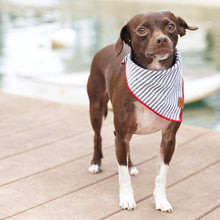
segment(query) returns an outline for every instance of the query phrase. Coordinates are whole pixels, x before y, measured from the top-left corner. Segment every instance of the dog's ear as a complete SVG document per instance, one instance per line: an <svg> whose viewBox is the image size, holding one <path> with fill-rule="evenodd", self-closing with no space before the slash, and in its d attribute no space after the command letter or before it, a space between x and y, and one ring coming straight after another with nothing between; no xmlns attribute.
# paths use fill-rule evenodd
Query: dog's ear
<svg viewBox="0 0 220 220"><path fill-rule="evenodd" d="M186 33L186 29L191 30L196 30L199 28L194 26L189 26L181 17L177 17L178 27L178 33L181 37L185 35Z"/></svg>
<svg viewBox="0 0 220 220"><path fill-rule="evenodd" d="M130 45L130 37L128 29L127 24L123 26L120 32L120 35L117 41L114 46L115 50L115 55L116 57L119 56L122 51L123 47L123 42L129 45Z"/></svg>

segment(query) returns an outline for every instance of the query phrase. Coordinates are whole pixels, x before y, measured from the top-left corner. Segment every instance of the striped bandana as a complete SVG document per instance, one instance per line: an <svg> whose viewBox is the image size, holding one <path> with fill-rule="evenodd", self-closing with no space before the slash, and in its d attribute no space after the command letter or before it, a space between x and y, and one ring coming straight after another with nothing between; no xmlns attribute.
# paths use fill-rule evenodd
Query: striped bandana
<svg viewBox="0 0 220 220"><path fill-rule="evenodd" d="M129 54L123 59L122 64L125 64L125 75L127 83L128 89L137 100L153 112L161 117L171 121L175 121L182 122L182 112L184 104L184 93L183 88L184 88L182 76L180 68L181 64L181 55L179 51L177 51L175 64L171 68L163 70L157 71L153 70L145 69L135 64L131 59L131 55Z"/></svg>

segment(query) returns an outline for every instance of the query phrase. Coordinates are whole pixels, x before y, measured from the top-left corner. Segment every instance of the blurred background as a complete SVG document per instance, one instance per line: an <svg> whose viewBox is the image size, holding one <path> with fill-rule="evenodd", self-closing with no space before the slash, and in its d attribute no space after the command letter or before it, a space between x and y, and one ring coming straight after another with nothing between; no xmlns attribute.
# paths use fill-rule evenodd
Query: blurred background
<svg viewBox="0 0 220 220"><path fill-rule="evenodd" d="M97 51L103 47L116 41L122 25L134 15L141 12L152 10L168 10L185 19L189 25L200 27L198 31L187 32L186 36L180 38L178 47L183 57L183 73L185 80L185 89L186 103L183 120L185 124L200 126L220 131L220 15L220 4L219 0L201 1L197 0L185 1L169 0L165 3L161 0L119 0L20 0L1 0L0 11L0 90L7 93L32 97L36 97L59 102L83 105L88 105L88 100L85 88L92 58Z"/></svg>

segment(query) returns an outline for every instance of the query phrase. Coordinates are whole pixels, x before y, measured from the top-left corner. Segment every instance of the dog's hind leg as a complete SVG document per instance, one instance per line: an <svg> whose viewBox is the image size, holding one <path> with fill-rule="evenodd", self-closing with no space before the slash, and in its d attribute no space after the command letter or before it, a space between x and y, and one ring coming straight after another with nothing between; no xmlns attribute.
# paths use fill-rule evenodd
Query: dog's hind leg
<svg viewBox="0 0 220 220"><path fill-rule="evenodd" d="M128 164L129 172L131 176L137 176L139 173L138 169L134 166L131 160L130 156L130 152L129 150L128 160Z"/></svg>
<svg viewBox="0 0 220 220"><path fill-rule="evenodd" d="M90 104L90 118L93 130L94 130L94 150L93 157L91 162L91 166L89 168L89 172L93 173L94 174L101 172L102 168L101 167L101 159L103 158L102 149L102 144L101 129L103 118L104 117L106 117L107 113L107 104L109 100L106 90L105 81L103 75L98 72L94 72L92 68L90 76L88 81L87 88Z"/></svg>

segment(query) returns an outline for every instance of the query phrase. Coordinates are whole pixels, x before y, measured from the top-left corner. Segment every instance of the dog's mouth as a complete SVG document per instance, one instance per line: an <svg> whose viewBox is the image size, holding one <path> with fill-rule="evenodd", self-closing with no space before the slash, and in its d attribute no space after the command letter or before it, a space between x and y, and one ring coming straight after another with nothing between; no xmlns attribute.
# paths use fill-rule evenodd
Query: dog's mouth
<svg viewBox="0 0 220 220"><path fill-rule="evenodd" d="M167 47L161 47L163 48L154 49L156 50L146 51L145 56L149 58L150 58L159 57L157 58L165 59L169 57L172 53L173 52L171 48Z"/></svg>
<svg viewBox="0 0 220 220"><path fill-rule="evenodd" d="M171 53L171 52L170 48L161 48L159 49L158 49L154 51L154 55L164 55L170 53Z"/></svg>

